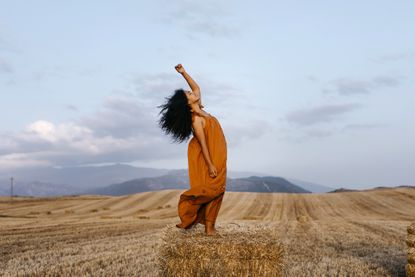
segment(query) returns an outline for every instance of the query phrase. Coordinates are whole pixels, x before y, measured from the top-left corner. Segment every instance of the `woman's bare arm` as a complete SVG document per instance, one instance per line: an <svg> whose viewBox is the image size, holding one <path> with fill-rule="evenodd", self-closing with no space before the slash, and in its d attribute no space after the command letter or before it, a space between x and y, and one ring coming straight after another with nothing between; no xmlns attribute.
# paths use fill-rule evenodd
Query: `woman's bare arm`
<svg viewBox="0 0 415 277"><path fill-rule="evenodd" d="M199 93L200 91L200 87L198 85L189 74L185 71L182 73L181 73L182 75L185 79L189 85L191 89L194 93Z"/></svg>
<svg viewBox="0 0 415 277"><path fill-rule="evenodd" d="M199 142L201 146L202 152L209 169L209 173L212 177L216 177L217 173L216 169L211 159L209 151L207 146L205 137L201 118L196 117L193 124L193 128L195 132L195 135Z"/></svg>
<svg viewBox="0 0 415 277"><path fill-rule="evenodd" d="M189 74L185 71L184 67L180 64L179 64L175 67L178 72L182 74L182 75L185 79L189 85L191 89L196 96L200 98L200 88L198 85Z"/></svg>
<svg viewBox="0 0 415 277"><path fill-rule="evenodd" d="M193 128L195 132L195 135L199 142L201 146L203 155L208 166L213 164L212 163L209 151L206 142L206 140L201 119L198 117L196 117L193 124Z"/></svg>

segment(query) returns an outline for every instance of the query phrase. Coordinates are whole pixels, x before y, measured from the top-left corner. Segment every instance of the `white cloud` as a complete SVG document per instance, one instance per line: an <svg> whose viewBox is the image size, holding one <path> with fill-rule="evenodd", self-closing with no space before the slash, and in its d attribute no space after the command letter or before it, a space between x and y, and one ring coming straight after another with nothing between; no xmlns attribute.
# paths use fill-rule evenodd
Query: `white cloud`
<svg viewBox="0 0 415 277"><path fill-rule="evenodd" d="M138 96L110 96L104 102L103 106L96 112L88 116L84 116L72 121L57 124L47 120L38 120L27 125L25 129L17 133L5 133L0 138L0 168L19 166L34 166L43 165L66 166L100 163L148 161L156 161L160 159L176 159L186 155L187 143L177 144L172 144L170 137L165 136L158 125L158 110L141 102ZM270 128L265 121L251 121L247 120L242 124L230 122L221 122L228 142L228 147L233 147L247 140L254 139L260 136Z"/></svg>
<svg viewBox="0 0 415 277"><path fill-rule="evenodd" d="M53 142L55 141L56 130L54 125L52 123L45 121L40 120L31 124L26 128L27 132L46 140Z"/></svg>

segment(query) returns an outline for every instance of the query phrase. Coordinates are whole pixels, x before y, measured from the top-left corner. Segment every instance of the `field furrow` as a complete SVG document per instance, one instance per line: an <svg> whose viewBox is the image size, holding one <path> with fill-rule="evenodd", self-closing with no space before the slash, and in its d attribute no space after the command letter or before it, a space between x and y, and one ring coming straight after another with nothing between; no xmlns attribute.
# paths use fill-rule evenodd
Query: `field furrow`
<svg viewBox="0 0 415 277"><path fill-rule="evenodd" d="M85 275L122 275L157 276L157 258L163 228L178 223L177 208L178 199L183 190L167 190L114 197L108 196L87 196L36 198L17 198L12 204L7 197L0 197L0 276L29 275L33 276L60 275L80 276ZM312 194L226 192L217 221L218 232L227 226L243 230L247 226L263 224L273 229L285 247L285 276L404 276L406 226L415 221L415 188L398 188L338 193Z"/></svg>

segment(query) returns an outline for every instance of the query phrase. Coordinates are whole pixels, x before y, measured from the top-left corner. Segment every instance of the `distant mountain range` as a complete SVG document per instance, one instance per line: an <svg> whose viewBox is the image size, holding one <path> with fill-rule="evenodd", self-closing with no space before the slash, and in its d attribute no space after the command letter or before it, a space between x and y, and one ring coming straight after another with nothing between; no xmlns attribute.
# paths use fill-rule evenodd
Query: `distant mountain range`
<svg viewBox="0 0 415 277"><path fill-rule="evenodd" d="M402 186L389 187L381 186L372 188L364 189L355 189L339 188L328 192L331 193L335 193L354 192L368 191L379 190L384 190L400 188L406 188L415 189L415 186L414 186L400 185Z"/></svg>
<svg viewBox="0 0 415 277"><path fill-rule="evenodd" d="M189 183L187 171L183 170L172 170L172 171L164 175L156 177L149 177L139 178L120 183L98 188L88 190L80 191L79 194L90 194L113 195L121 195L130 194L148 191L153 191L167 189L184 189L189 187Z"/></svg>
<svg viewBox="0 0 415 277"><path fill-rule="evenodd" d="M244 178L230 179L227 183L227 188L229 191L250 192L275 192L298 193L309 193L312 191L309 191L292 183L281 177L267 176L263 177L255 176L250 176L252 177Z"/></svg>
<svg viewBox="0 0 415 277"><path fill-rule="evenodd" d="M83 191L82 194L121 195L137 193L141 192L168 189L189 189L189 183L187 171L177 171L158 177L141 178L117 184L114 184L106 187ZM267 176L265 177L252 176L247 178L234 178L236 179L227 178L226 191L252 192L275 192L298 193L310 193L310 192L280 177Z"/></svg>
<svg viewBox="0 0 415 277"><path fill-rule="evenodd" d="M328 192L333 190L334 188L321 185L314 183L296 179L288 178L284 178L287 180L292 183L296 184L296 185L301 187L314 193L323 193Z"/></svg>
<svg viewBox="0 0 415 277"><path fill-rule="evenodd" d="M10 177L14 176L14 195L44 196L82 194L88 192L92 192L115 195L129 193L127 187L134 192L140 191L166 189L185 189L189 187L188 173L187 169L173 170L138 167L122 164L113 164L115 165L95 166L71 167L60 168L48 167L25 169L17 169L10 171L0 171L0 195L10 195ZM272 176L262 173L234 171L228 171L227 189L232 191L291 192L324 192L333 190L335 188L329 188L314 184L309 182ZM118 188L121 184L125 189L125 191Z"/></svg>
<svg viewBox="0 0 415 277"><path fill-rule="evenodd" d="M136 178L147 177L154 177L163 175L169 172L169 169L161 169L138 167L122 164L113 164L115 165L95 166L90 166L68 167L61 168L49 167L44 167L24 169L16 169L9 171L0 171L0 180L8 179L12 176L15 177L16 182L28 182L37 181L46 183L63 184L74 187L87 188L100 187Z"/></svg>
<svg viewBox="0 0 415 277"><path fill-rule="evenodd" d="M13 195L37 196L50 196L69 195L74 194L75 191L81 190L81 188L77 188L70 186L50 183L35 181L31 182L19 183L14 186L13 191ZM9 191L2 195L10 195L10 188Z"/></svg>

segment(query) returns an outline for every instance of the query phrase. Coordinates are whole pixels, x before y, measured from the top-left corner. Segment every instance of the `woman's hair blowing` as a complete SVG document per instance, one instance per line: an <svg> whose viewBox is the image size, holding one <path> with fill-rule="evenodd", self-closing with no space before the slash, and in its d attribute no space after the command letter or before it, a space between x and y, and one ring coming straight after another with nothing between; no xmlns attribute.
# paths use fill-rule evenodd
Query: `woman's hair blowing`
<svg viewBox="0 0 415 277"><path fill-rule="evenodd" d="M156 107L161 108L161 110L159 113L161 117L158 122L159 125L166 135L172 135L174 142L178 142L180 143L188 139L192 132L192 120L191 109L188 104L188 100L183 89L177 89L171 97L166 97L166 103Z"/></svg>

